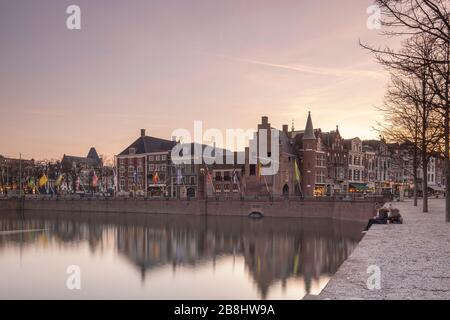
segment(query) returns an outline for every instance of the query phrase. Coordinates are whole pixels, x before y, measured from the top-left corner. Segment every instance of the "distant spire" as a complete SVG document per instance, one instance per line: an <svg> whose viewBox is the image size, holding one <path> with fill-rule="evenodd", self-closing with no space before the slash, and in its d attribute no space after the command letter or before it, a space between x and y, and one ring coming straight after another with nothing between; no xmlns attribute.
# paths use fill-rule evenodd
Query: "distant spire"
<svg viewBox="0 0 450 320"><path fill-rule="evenodd" d="M314 130L311 117L311 112L309 112L306 126L305 131L303 136L303 140L310 139L316 139L316 137L314 133Z"/></svg>
<svg viewBox="0 0 450 320"><path fill-rule="evenodd" d="M294 119L292 119L292 124L291 129L293 133L295 130Z"/></svg>
<svg viewBox="0 0 450 320"><path fill-rule="evenodd" d="M336 132L339 133L339 125L336 125Z"/></svg>

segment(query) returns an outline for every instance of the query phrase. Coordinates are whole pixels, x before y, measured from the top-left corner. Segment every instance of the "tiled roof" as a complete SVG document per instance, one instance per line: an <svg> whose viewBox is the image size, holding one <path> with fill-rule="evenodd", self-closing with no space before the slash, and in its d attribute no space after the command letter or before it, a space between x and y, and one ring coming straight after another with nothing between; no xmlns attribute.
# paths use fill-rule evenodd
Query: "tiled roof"
<svg viewBox="0 0 450 320"><path fill-rule="evenodd" d="M176 142L149 136L141 136L134 142L118 155L120 156L125 155L129 155L130 148L135 148L135 154L142 154L169 151L176 145Z"/></svg>

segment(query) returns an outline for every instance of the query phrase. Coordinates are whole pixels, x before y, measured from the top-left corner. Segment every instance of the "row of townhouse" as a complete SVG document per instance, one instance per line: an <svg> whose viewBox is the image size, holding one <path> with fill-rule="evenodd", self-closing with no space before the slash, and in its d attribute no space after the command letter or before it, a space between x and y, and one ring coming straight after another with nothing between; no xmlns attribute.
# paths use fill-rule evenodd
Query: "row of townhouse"
<svg viewBox="0 0 450 320"><path fill-rule="evenodd" d="M272 127L267 116L263 116L255 131L254 136L243 153L231 152L234 161L230 164L225 161L226 150L222 150L223 156L223 164L206 165L204 161L198 164L194 163L195 148L200 148L201 153L207 146L203 145L189 144L192 156L190 163L175 165L171 158L172 149L179 143L174 139L168 140L147 136L142 128L140 137L116 157L116 163L118 170L118 189L123 192L138 191L150 196L178 198L202 198L206 196L231 195L251 196L264 195L302 196L306 197L344 195L355 193L393 193L411 189L413 179L411 149L408 145L388 144L384 139L363 141L359 138L345 139L341 136L338 125L334 131L324 132L320 129L314 129L310 112L304 130L289 129L287 125L283 125L281 130ZM444 185L442 160L438 156L432 157L428 168L429 186L439 188ZM269 176L261 175L261 168L266 167L259 157L271 157L272 147L278 145L272 142L274 132L278 138L279 155L277 171ZM260 138L262 130L266 130L267 155L258 155L249 145L260 146ZM238 163L237 158L244 157L244 163Z"/></svg>

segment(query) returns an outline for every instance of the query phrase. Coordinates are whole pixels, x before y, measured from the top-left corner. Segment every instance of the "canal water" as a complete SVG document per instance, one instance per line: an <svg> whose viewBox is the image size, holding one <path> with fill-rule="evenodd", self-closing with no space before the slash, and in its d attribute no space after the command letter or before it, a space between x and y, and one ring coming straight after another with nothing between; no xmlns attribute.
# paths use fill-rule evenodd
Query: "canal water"
<svg viewBox="0 0 450 320"><path fill-rule="evenodd" d="M0 217L0 299L252 299L301 299L308 294L319 294L342 263L351 253L361 239L362 223L312 219L266 218L259 220L237 217L200 217L188 216L112 214L83 214L35 212L17 213L1 212Z"/></svg>

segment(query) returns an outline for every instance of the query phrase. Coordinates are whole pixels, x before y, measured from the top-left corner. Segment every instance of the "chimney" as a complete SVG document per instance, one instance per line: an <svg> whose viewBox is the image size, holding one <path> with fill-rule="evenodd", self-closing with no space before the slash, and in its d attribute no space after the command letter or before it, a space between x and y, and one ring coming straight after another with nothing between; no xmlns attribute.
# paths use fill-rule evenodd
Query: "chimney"
<svg viewBox="0 0 450 320"><path fill-rule="evenodd" d="M289 131L288 126L289 125L284 125L282 126L282 130L284 133L288 133L288 129Z"/></svg>
<svg viewBox="0 0 450 320"><path fill-rule="evenodd" d="M267 125L268 123L268 117L266 116L262 116L262 123L263 125Z"/></svg>
<svg viewBox="0 0 450 320"><path fill-rule="evenodd" d="M141 129L141 137L145 137L146 133L146 130L145 129Z"/></svg>

